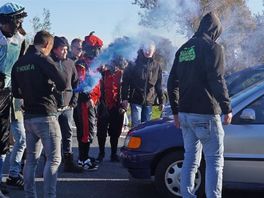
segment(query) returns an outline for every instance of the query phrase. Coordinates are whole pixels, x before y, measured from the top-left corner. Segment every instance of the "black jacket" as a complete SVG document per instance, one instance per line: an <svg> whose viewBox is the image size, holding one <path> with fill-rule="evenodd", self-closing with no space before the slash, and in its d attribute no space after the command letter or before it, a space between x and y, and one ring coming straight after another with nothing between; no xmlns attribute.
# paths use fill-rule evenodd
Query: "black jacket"
<svg viewBox="0 0 264 198"><path fill-rule="evenodd" d="M56 62L59 67L59 69L68 71L65 73L69 76L66 76L67 82L66 89L63 91L62 92L58 91L57 90L55 95L57 99L59 108L62 107L68 106L75 107L77 106L78 97L78 93L76 91L74 94L73 90L77 87L78 83L78 75L77 70L76 70L74 61L68 58L62 61L57 59L54 53L51 54L52 59Z"/></svg>
<svg viewBox="0 0 264 198"><path fill-rule="evenodd" d="M157 93L159 100L162 105L163 101L162 78L162 70L160 65L152 58L147 58L143 55L143 51L141 49L138 53L138 56L135 63L129 63L128 67L125 69L122 82L121 94L122 100L127 100L131 103L142 105L153 105L155 97L155 93Z"/></svg>
<svg viewBox="0 0 264 198"><path fill-rule="evenodd" d="M219 19L213 14L209 12L202 20L198 30L193 37L178 50L175 56L175 60L170 73L168 81L168 90L171 107L174 115L180 112L203 114L221 114L221 109L224 114L231 112L230 101L224 78L224 55L222 46L221 46L214 41L219 37L221 30L221 25Z"/></svg>
<svg viewBox="0 0 264 198"><path fill-rule="evenodd" d="M67 84L66 73L68 71L58 69L59 67L51 58L43 55L43 54L36 50L34 46L30 46L28 50L25 55L20 58L15 64L12 70L11 83L12 81L12 92L15 98L24 98L24 106L26 115L41 116L54 115L57 111L57 103L53 91L55 86L60 91L65 90Z"/></svg>

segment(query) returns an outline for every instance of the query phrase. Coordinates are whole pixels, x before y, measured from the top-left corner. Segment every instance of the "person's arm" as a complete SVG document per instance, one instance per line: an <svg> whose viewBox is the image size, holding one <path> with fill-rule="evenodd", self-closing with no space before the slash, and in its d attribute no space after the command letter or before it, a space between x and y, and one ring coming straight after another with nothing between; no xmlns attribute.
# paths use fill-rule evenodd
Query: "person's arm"
<svg viewBox="0 0 264 198"><path fill-rule="evenodd" d="M212 91L213 95L216 99L218 103L219 103L223 113L227 115L228 114L232 112L231 106L230 104L230 100L224 77L224 54L223 49L220 45L216 44L212 47L212 48L208 50L205 62L206 67L207 71L207 78L210 88Z"/></svg>
<svg viewBox="0 0 264 198"><path fill-rule="evenodd" d="M124 108L128 108L128 103L130 87L130 83L131 79L130 79L132 75L132 67L133 67L132 63L129 63L129 64L124 71L122 79L121 89L121 93L122 105Z"/></svg>
<svg viewBox="0 0 264 198"><path fill-rule="evenodd" d="M21 91L19 87L19 83L17 81L15 73L16 64L15 64L12 69L11 74L11 81L12 93L15 98L22 98L22 94Z"/></svg>
<svg viewBox="0 0 264 198"><path fill-rule="evenodd" d="M73 63L72 68L72 77L71 82L72 86L72 90L76 90L74 89L77 88L79 80L77 71ZM73 92L73 94L69 105L74 108L75 107L77 106L78 97L79 93L77 92Z"/></svg>
<svg viewBox="0 0 264 198"><path fill-rule="evenodd" d="M61 70L59 66L49 57L47 57L43 56L45 57L40 57L39 62L40 68L44 75L45 75L54 82L58 91L63 91L66 89L67 81L67 75L69 75L67 72L67 70Z"/></svg>
<svg viewBox="0 0 264 198"><path fill-rule="evenodd" d="M94 107L95 107L95 105L99 102L101 94L100 85L100 80L94 88L93 88L89 94L90 100L88 101L90 104L91 105Z"/></svg>
<svg viewBox="0 0 264 198"><path fill-rule="evenodd" d="M168 94L171 107L174 118L175 125L179 128L180 127L179 118L178 120L179 104L179 82L177 73L178 61L178 53L176 53L173 65L171 70L169 76L168 80L167 85Z"/></svg>
<svg viewBox="0 0 264 198"><path fill-rule="evenodd" d="M162 70L160 65L158 66L159 68L158 73L158 77L157 81L155 85L155 90L157 94L159 101L159 108L162 112L164 106L163 102L164 103L163 91L162 84Z"/></svg>
<svg viewBox="0 0 264 198"><path fill-rule="evenodd" d="M173 65L168 78L167 87L169 99L171 107L173 114L174 115L178 114L179 108L179 82L177 74L178 55L177 53L176 54Z"/></svg>

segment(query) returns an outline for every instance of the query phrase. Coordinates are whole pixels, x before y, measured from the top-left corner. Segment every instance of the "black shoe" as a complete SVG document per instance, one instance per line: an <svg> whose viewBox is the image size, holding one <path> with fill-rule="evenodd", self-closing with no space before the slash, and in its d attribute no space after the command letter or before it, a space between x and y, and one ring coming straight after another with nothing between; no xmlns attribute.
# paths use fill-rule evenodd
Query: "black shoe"
<svg viewBox="0 0 264 198"><path fill-rule="evenodd" d="M119 162L120 160L118 155L117 154L113 154L112 156L111 154L111 162Z"/></svg>
<svg viewBox="0 0 264 198"><path fill-rule="evenodd" d="M5 184L6 183L0 182L0 191L5 195L9 193L9 191L7 189L7 185Z"/></svg>
<svg viewBox="0 0 264 198"><path fill-rule="evenodd" d="M75 165L74 161L73 160L73 155L70 153L66 153L68 154L64 154L64 172L78 173L82 173L83 172L83 168L79 166Z"/></svg>
<svg viewBox="0 0 264 198"><path fill-rule="evenodd" d="M21 189L25 188L24 187L24 180L22 176L20 175L17 176L19 177L14 177L10 176L6 179L6 183L8 186L17 187Z"/></svg>

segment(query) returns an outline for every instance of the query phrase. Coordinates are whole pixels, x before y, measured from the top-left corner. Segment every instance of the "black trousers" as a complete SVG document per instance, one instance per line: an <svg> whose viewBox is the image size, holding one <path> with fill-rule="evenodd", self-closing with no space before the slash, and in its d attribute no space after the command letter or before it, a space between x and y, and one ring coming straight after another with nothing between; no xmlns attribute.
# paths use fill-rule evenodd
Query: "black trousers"
<svg viewBox="0 0 264 198"><path fill-rule="evenodd" d="M111 150L112 154L116 154L119 136L121 135L124 117L124 113L120 114L119 111L119 107L113 107L111 110L107 109L108 113L104 113L103 117L99 115L98 116L97 129L97 133L99 148L101 154L104 154L106 138L108 134L110 137Z"/></svg>
<svg viewBox="0 0 264 198"><path fill-rule="evenodd" d="M74 110L74 119L77 130L77 135L79 154L79 159L82 161L86 160L89 156L90 143L91 144L92 143L94 136L96 132L96 106L95 108L86 106L86 102L79 102L77 106Z"/></svg>
<svg viewBox="0 0 264 198"><path fill-rule="evenodd" d="M10 126L10 115L12 99L11 97L11 93L10 89L6 88L7 89L0 89L0 154L6 154L8 150L9 144Z"/></svg>

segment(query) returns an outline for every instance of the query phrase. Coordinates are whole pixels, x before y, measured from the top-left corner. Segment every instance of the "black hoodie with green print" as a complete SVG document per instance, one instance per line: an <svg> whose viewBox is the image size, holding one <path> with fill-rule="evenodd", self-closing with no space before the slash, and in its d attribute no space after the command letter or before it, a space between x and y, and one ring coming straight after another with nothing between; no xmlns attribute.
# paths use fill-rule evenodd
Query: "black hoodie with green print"
<svg viewBox="0 0 264 198"><path fill-rule="evenodd" d="M230 101L224 78L224 55L222 46L216 43L216 39L220 36L222 29L220 21L214 13L208 13L202 19L198 30L191 39L184 44L176 53L174 62L168 80L168 90L171 107L174 115L178 114L178 112L205 114L221 114L222 111L225 115L231 111Z"/></svg>

